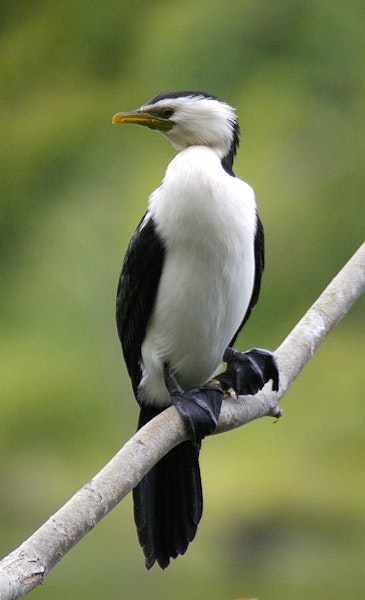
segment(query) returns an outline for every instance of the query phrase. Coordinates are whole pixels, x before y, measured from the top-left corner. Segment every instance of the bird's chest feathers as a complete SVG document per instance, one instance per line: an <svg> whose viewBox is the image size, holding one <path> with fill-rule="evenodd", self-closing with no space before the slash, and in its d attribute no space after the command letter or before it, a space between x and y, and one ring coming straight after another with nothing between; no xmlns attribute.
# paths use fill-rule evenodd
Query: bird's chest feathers
<svg viewBox="0 0 365 600"><path fill-rule="evenodd" d="M223 169L219 159L213 151L204 147L191 147L178 154L169 166L162 184L151 196L150 207L158 230L167 247L167 256L174 257L181 263L189 263L191 275L194 267L210 278L216 276L229 280L233 275L236 263L243 268L244 263L251 260L256 226L256 207L252 189L245 183L227 174Z"/></svg>
<svg viewBox="0 0 365 600"><path fill-rule="evenodd" d="M163 182L151 197L150 207L157 229L166 246L164 269L159 286L155 312L152 320L155 331L167 330L181 341L186 338L186 346L191 345L191 340L198 336L202 344L216 344L219 338L223 346L229 343L244 317L252 292L254 273L254 239L256 227L256 207L252 189L245 183L229 175L223 170L219 159L211 149L194 147L181 152L170 164ZM160 338L161 345L173 347L174 341ZM171 318L170 327L164 327Z"/></svg>

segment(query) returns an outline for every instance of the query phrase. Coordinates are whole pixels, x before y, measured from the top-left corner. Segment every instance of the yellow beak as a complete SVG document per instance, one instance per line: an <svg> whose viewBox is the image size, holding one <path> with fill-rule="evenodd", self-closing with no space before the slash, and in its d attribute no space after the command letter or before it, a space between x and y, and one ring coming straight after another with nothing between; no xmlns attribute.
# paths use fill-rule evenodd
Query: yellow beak
<svg viewBox="0 0 365 600"><path fill-rule="evenodd" d="M139 110L129 112L121 112L114 115L112 119L112 123L128 124L129 123L143 125L148 127L154 129L161 131L167 131L171 130L173 123L167 119L158 116L147 112L142 112Z"/></svg>

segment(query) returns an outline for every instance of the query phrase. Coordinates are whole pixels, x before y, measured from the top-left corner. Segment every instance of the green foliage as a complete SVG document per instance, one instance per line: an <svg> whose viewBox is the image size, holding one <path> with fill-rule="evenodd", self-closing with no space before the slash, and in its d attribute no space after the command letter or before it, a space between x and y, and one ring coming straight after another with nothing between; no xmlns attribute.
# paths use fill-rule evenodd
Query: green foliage
<svg viewBox="0 0 365 600"><path fill-rule="evenodd" d="M1 212L0 219L1 316L0 411L0 551L6 554L53 512L115 452L135 429L137 411L122 361L114 324L114 301L116 282L126 244L144 210L149 192L159 183L173 151L164 139L141 128L112 129L111 118L116 111L137 107L158 92L189 88L210 91L237 107L243 136L234 171L254 186L266 233L267 265L261 299L239 341L240 347L276 347L363 240L365 219L364 198L364 14L362 1L246 0L223 4L217 0L197 2L116 1L79 3L35 0L29 4L4 1L0 29L0 122L3 142L0 149ZM146 575L135 535L129 499L68 555L33 596L47 598L217 598L259 597L271 599L321 597L361 600L364 596L364 458L363 300L359 302L309 364L283 402L284 416L276 425L263 421L205 441L202 454L205 512L195 543L163 575L157 570Z"/></svg>

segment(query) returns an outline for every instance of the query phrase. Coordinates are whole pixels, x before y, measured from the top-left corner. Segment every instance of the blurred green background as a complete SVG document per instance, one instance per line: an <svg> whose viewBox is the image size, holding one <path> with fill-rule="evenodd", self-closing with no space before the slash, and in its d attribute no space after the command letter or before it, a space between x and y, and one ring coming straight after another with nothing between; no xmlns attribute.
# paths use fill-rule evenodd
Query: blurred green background
<svg viewBox="0 0 365 600"><path fill-rule="evenodd" d="M174 151L164 138L143 128L111 127L111 117L116 111L134 109L159 92L183 89L204 89L236 106L243 134L234 172L254 186L266 234L267 267L260 301L238 342L242 350L254 345L275 348L364 239L364 189L365 103L364 0L290 0L194 1L116 0L56 3L46 0L15 2L3 0L0 25L1 171L0 256L1 271L0 392L0 550L2 556L19 544L100 468L134 432L138 412L122 360L114 322L114 301L117 278L128 240L145 208L148 195L159 183ZM32 592L32 599L235 599L245 597L271 600L320 598L361 600L365 597L364 302L362 298L329 337L282 402L284 417L275 425L269 418L204 442L201 458L205 508L198 534L187 554L162 572L156 568L147 574L135 533L129 497L53 569L42 587Z"/></svg>

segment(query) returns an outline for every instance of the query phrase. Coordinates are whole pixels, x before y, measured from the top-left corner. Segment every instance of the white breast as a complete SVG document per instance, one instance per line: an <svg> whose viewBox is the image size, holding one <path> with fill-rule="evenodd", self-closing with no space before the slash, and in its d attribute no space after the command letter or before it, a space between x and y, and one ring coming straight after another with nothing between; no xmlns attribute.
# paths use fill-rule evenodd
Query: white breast
<svg viewBox="0 0 365 600"><path fill-rule="evenodd" d="M252 292L254 279L254 240L256 228L256 208L253 191L247 184L225 172L215 152L207 147L193 146L179 153L169 165L163 182L151 196L149 206L159 233L166 244L166 255L154 311L148 324L145 341L142 346L143 374L140 386L149 402L163 405L170 402L163 380L162 369L165 362L170 365L184 390L203 384L211 378L220 366L223 354L240 325L248 307Z"/></svg>

